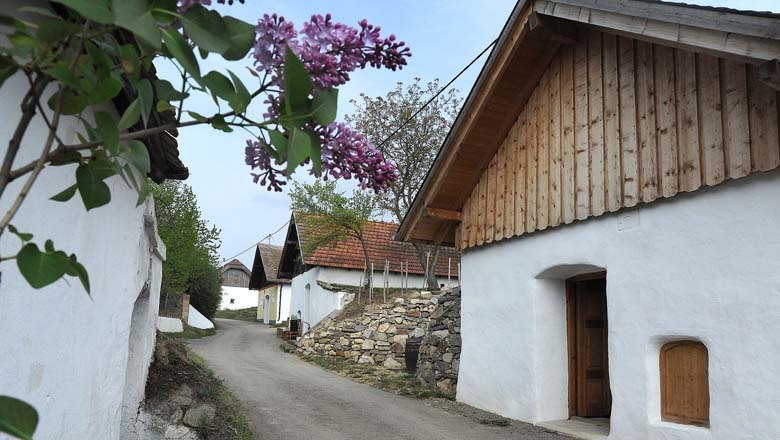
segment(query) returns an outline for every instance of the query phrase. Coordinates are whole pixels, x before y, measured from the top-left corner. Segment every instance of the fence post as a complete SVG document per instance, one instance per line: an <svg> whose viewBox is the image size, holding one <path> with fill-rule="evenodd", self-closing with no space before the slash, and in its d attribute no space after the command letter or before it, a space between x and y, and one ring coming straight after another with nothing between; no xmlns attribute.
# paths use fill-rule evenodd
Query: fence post
<svg viewBox="0 0 780 440"><path fill-rule="evenodd" d="M189 306L190 296L186 294L182 294L181 305L181 317L183 324L187 324L188 322L189 310Z"/></svg>

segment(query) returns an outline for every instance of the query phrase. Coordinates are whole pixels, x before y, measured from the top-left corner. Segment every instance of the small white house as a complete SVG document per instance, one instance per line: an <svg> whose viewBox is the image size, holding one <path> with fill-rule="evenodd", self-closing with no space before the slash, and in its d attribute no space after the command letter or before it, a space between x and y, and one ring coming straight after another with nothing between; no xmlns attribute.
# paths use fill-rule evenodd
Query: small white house
<svg viewBox="0 0 780 440"><path fill-rule="evenodd" d="M222 274L222 296L220 309L227 310L236 310L257 307L257 293L249 288L249 282L251 271L242 263L238 259L234 259L222 266L221 270Z"/></svg>
<svg viewBox="0 0 780 440"><path fill-rule="evenodd" d="M593 438L702 440L780 439L780 265L780 210L780 107L780 14L703 7L655 1L519 0L397 235L410 242L439 242L463 249L461 350L457 400L509 417Z"/></svg>
<svg viewBox="0 0 780 440"><path fill-rule="evenodd" d="M78 196L65 203L50 201L50 197L75 182L75 165L45 167L12 223L22 231L33 233L35 242L42 246L45 240L52 239L57 248L77 255L90 275L91 296L75 278L62 279L41 289L33 289L21 276L13 260L0 263L0 393L26 401L36 409L40 419L35 435L36 439L133 439L132 424L144 394L147 374L154 346L162 267L166 250L157 233L154 205L151 197L136 207L137 193L116 176L106 180L111 192L111 204L87 212ZM19 106L29 84L23 74L18 73L6 81L0 89L0 111L6 122L0 125L0 155L4 155L19 116ZM187 169L179 162L175 139L167 134L144 139L152 159L152 175L155 179L187 177ZM37 114L26 133L14 167L38 158L49 132L43 119ZM66 143L78 143L77 133L84 129L75 117L62 117L57 134ZM21 248L18 238L5 232L0 241L0 256L14 255ZM0 210L5 213L24 182L20 179L10 184L0 205ZM12 1L0 5L0 13L9 14L30 2ZM122 94L114 100L116 109L121 112L130 101ZM56 89L52 84L42 98L43 106ZM82 115L91 122L91 110Z"/></svg>
<svg viewBox="0 0 780 440"><path fill-rule="evenodd" d="M254 258L249 288L257 291L258 308L257 313L257 320L262 323L273 324L287 320L290 316L291 290L291 279L278 277L279 264L282 252L282 247L268 244L258 244Z"/></svg>
<svg viewBox="0 0 780 440"><path fill-rule="evenodd" d="M303 220L305 214L293 213L288 229L279 267L279 277L292 279L291 314L299 314L303 321L302 334L307 331L331 313L342 308L351 298L346 293L322 286L358 286L366 282L364 275L365 260L361 244L357 239L350 238L329 246L318 248L307 254L301 251L312 233ZM419 261L415 248L411 244L394 241L393 237L398 224L386 222L368 222L364 229L367 252L374 266L373 283L376 295L380 295L384 280L384 266L389 263L387 281L390 288L408 287L417 289L426 287L424 276L425 270ZM441 287L457 284L459 254L451 248L442 248L437 261L430 263Z"/></svg>

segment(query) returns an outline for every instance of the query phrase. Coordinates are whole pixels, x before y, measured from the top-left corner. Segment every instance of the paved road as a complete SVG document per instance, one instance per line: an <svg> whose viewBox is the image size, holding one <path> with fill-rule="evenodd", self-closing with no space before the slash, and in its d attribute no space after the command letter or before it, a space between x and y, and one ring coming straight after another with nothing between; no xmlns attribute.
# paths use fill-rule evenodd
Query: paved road
<svg viewBox="0 0 780 440"><path fill-rule="evenodd" d="M190 347L208 363L243 403L260 439L267 440L333 440L422 439L431 440L482 439L486 440L513 439L556 440L569 438L546 432L538 428L516 423L510 428L482 425L466 417L434 407L425 401L392 394L336 375L281 351L273 329L261 324L231 320L218 320L218 335L188 342Z"/></svg>

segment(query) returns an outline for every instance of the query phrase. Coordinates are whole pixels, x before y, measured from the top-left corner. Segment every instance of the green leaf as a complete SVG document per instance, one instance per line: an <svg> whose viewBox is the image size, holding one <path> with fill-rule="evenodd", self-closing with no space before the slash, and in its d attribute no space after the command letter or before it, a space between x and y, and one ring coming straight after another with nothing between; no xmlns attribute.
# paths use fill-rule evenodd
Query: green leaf
<svg viewBox="0 0 780 440"><path fill-rule="evenodd" d="M198 113L191 111L187 111L188 115L198 122L205 122L209 119L204 116Z"/></svg>
<svg viewBox="0 0 780 440"><path fill-rule="evenodd" d="M181 19L184 30L188 37L201 49L215 53L223 53L231 48L231 42L229 38L225 24L220 14L215 11L207 9L200 5L195 5L188 8L182 15Z"/></svg>
<svg viewBox="0 0 780 440"><path fill-rule="evenodd" d="M129 105L120 119L117 125L119 130L122 131L126 130L135 125L140 117L140 105L138 97Z"/></svg>
<svg viewBox="0 0 780 440"><path fill-rule="evenodd" d="M0 56L0 86L1 88L5 81L9 78L17 71L18 67L10 57Z"/></svg>
<svg viewBox="0 0 780 440"><path fill-rule="evenodd" d="M90 293L90 285L88 273L83 265L77 261L75 254L71 254L69 258L69 265L66 271L67 275L78 277L83 286L89 295Z"/></svg>
<svg viewBox="0 0 780 440"><path fill-rule="evenodd" d="M23 401L9 396L0 396L0 431L24 440L31 440L37 426L39 420L37 411L30 405Z"/></svg>
<svg viewBox="0 0 780 440"><path fill-rule="evenodd" d="M25 242L30 240L33 238L33 234L29 233L25 233L19 232L17 228L14 226L9 224L8 227L9 231L15 235L20 239Z"/></svg>
<svg viewBox="0 0 780 440"><path fill-rule="evenodd" d="M138 196L136 206L143 204L146 199L151 193L151 188L149 184L147 179L142 179L138 191Z"/></svg>
<svg viewBox="0 0 780 440"><path fill-rule="evenodd" d="M229 49L222 53L222 57L227 60L232 61L243 59L252 47L254 43L256 35L254 26L230 16L225 16L223 19L231 45Z"/></svg>
<svg viewBox="0 0 780 440"><path fill-rule="evenodd" d="M90 104L94 105L106 102L116 97L123 88L123 83L113 77L107 77L95 83L93 87L89 89L87 98Z"/></svg>
<svg viewBox="0 0 780 440"><path fill-rule="evenodd" d="M80 90L81 86L78 79L74 73L68 68L67 64L63 62L55 63L43 72L55 79L65 85L75 90Z"/></svg>
<svg viewBox="0 0 780 440"><path fill-rule="evenodd" d="M19 33L18 32L7 38L12 43L12 53L16 55L24 57L31 55L34 50L36 45L36 41L31 37L25 34Z"/></svg>
<svg viewBox="0 0 780 440"><path fill-rule="evenodd" d="M203 83L212 93L228 102L230 102L235 99L235 91L232 84L229 79L219 72L212 71L203 76Z"/></svg>
<svg viewBox="0 0 780 440"><path fill-rule="evenodd" d="M80 32L80 26L65 21L60 18L47 18L40 22L37 33L38 39L45 43L53 43Z"/></svg>
<svg viewBox="0 0 780 440"><path fill-rule="evenodd" d="M322 161L321 142L319 138L315 134L308 132L305 133L309 136L311 140L309 156L311 160L314 170L317 176L321 175Z"/></svg>
<svg viewBox="0 0 780 440"><path fill-rule="evenodd" d="M149 80L144 78L145 79L140 80L137 86L140 114L144 127L148 127L149 116L153 107L153 91L151 83Z"/></svg>
<svg viewBox="0 0 780 440"><path fill-rule="evenodd" d="M79 152L70 150L57 152L56 149L54 154L51 159L50 164L54 166L59 166L73 163L80 162L83 157Z"/></svg>
<svg viewBox="0 0 780 440"><path fill-rule="evenodd" d="M116 49L119 55L122 67L127 74L134 78L138 77L140 75L139 62L139 56L135 46L128 44L117 46Z"/></svg>
<svg viewBox="0 0 780 440"><path fill-rule="evenodd" d="M155 110L160 113L162 113L166 111L170 111L175 112L177 109L167 101L163 100L158 100L156 105L155 106Z"/></svg>
<svg viewBox="0 0 780 440"><path fill-rule="evenodd" d="M160 30L152 13L152 4L146 0L113 0L112 4L115 16L115 24L130 31L139 38L156 49L161 49L160 34Z"/></svg>
<svg viewBox="0 0 780 440"><path fill-rule="evenodd" d="M96 125L97 123L96 129L106 148L114 154L118 153L119 143L119 130L116 123L111 115L106 112L97 112L95 115Z"/></svg>
<svg viewBox="0 0 780 440"><path fill-rule="evenodd" d="M56 18L61 18L47 8L31 6L24 6L17 9L18 12L23 13L30 13L40 15L47 17Z"/></svg>
<svg viewBox="0 0 780 440"><path fill-rule="evenodd" d="M51 197L50 200L61 202L65 202L71 199L75 195L77 188L77 184L74 184L57 194Z"/></svg>
<svg viewBox="0 0 780 440"><path fill-rule="evenodd" d="M249 92L239 77L235 75L232 71L228 70L234 85L236 93L236 105L231 107L238 113L244 113L252 98Z"/></svg>
<svg viewBox="0 0 780 440"><path fill-rule="evenodd" d="M165 47L171 54L181 65L185 71L198 81L200 81L200 71L198 63L193 53L192 49L187 43L179 32L171 28L162 30Z"/></svg>
<svg viewBox="0 0 780 440"><path fill-rule="evenodd" d="M90 162L89 164L83 164L78 167L76 171L77 186L86 209L89 210L105 205L110 202L111 197L108 185L101 180L95 173L95 171Z"/></svg>
<svg viewBox="0 0 780 440"><path fill-rule="evenodd" d="M109 0L52 0L56 3L59 3L68 6L86 18L101 24L112 24L114 20L113 14L109 8Z"/></svg>
<svg viewBox="0 0 780 440"><path fill-rule="evenodd" d="M275 148L275 152L274 157L278 159L285 156L288 148L289 141L284 135L284 134L277 130L270 130L269 135L271 143Z"/></svg>
<svg viewBox="0 0 780 440"><path fill-rule="evenodd" d="M295 115L297 110L306 106L312 85L309 75L300 59L291 50L287 45L285 55L285 62L283 70L283 78L285 90L284 102L287 107L287 113L290 115Z"/></svg>
<svg viewBox="0 0 780 440"><path fill-rule="evenodd" d="M129 149L130 161L141 173L144 176L150 172L151 168L149 153L145 145L141 142L137 140L132 140L128 142Z"/></svg>
<svg viewBox="0 0 780 440"><path fill-rule="evenodd" d="M290 177L298 166L309 157L312 145L312 139L306 132L297 127L292 130L290 135L287 159L287 176Z"/></svg>
<svg viewBox="0 0 780 440"><path fill-rule="evenodd" d="M70 90L66 90L63 92L58 92L51 96L47 103L51 110L55 110L56 108L58 96L62 93L63 95L61 108L60 110L63 115L75 115L81 113L89 104L86 97L82 95L79 95Z"/></svg>
<svg viewBox="0 0 780 440"><path fill-rule="evenodd" d="M186 93L182 93L178 90L176 90L170 82L166 80L161 80L159 79L154 81L154 86L156 93L158 99L168 101L168 102L177 101L184 99L189 95Z"/></svg>
<svg viewBox="0 0 780 440"><path fill-rule="evenodd" d="M326 126L334 122L337 116L338 90L334 88L330 88L328 89L318 89L315 94L313 102L312 115L313 118L319 125Z"/></svg>
<svg viewBox="0 0 780 440"><path fill-rule="evenodd" d="M224 132L232 132L233 130L225 121L222 115L216 115L212 117L211 124L213 128L220 130Z"/></svg>
<svg viewBox="0 0 780 440"><path fill-rule="evenodd" d="M16 258L18 267L20 272L29 284L34 288L39 289L56 281L62 277L65 273L69 264L67 255L63 252L59 251L49 251L41 252L36 244L32 243L28 243L21 249ZM46 247L51 247L48 243Z"/></svg>

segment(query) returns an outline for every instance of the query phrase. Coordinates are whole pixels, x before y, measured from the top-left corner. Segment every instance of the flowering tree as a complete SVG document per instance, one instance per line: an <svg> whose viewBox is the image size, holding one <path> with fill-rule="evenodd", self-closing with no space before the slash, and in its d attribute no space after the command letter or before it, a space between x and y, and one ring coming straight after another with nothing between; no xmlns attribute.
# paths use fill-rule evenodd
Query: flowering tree
<svg viewBox="0 0 780 440"><path fill-rule="evenodd" d="M139 205L151 193L147 178L152 166L147 145L149 138L186 127L204 124L225 132L240 128L252 133L246 148L246 163L251 167L255 182L278 191L298 166L308 166L311 174L325 178L357 179L361 187L381 192L397 177L394 169L368 140L344 123L336 122L338 87L348 81L352 72L367 67L401 69L410 55L409 49L392 35L383 38L380 28L363 21L354 27L332 21L330 16L315 15L299 28L279 15L264 15L256 26L209 9L211 0L51 0L51 8L24 6L12 16L0 16L0 86L26 84L15 129L0 164L0 197L9 207L0 218L0 236L9 230L21 243L17 254L0 256L3 265L14 259L19 271L31 286L39 289L65 276L77 277L89 293L89 275L76 256L57 249L50 239L41 248L23 226L11 223L41 172L48 166L67 166L73 168L75 182L50 198L59 203L79 195L87 211L109 204L112 195L105 180L117 175L138 192ZM257 84L245 85L232 70L203 72L198 61L212 54L237 63L251 53ZM36 146L37 159L25 164L16 160L33 119L40 118L48 129L43 144ZM24 438L30 437L38 418L12 421L2 416L18 402L0 398L0 431ZM197 92L212 96L218 110L210 115L201 115L187 106L188 98ZM65 143L58 131L65 116L76 117L82 127L77 143ZM154 62L169 62L179 70L181 81L176 85L155 76ZM130 103L116 116L102 109L121 99ZM255 101L267 108L258 115L249 110ZM9 183L23 178L21 187L9 194Z"/></svg>

